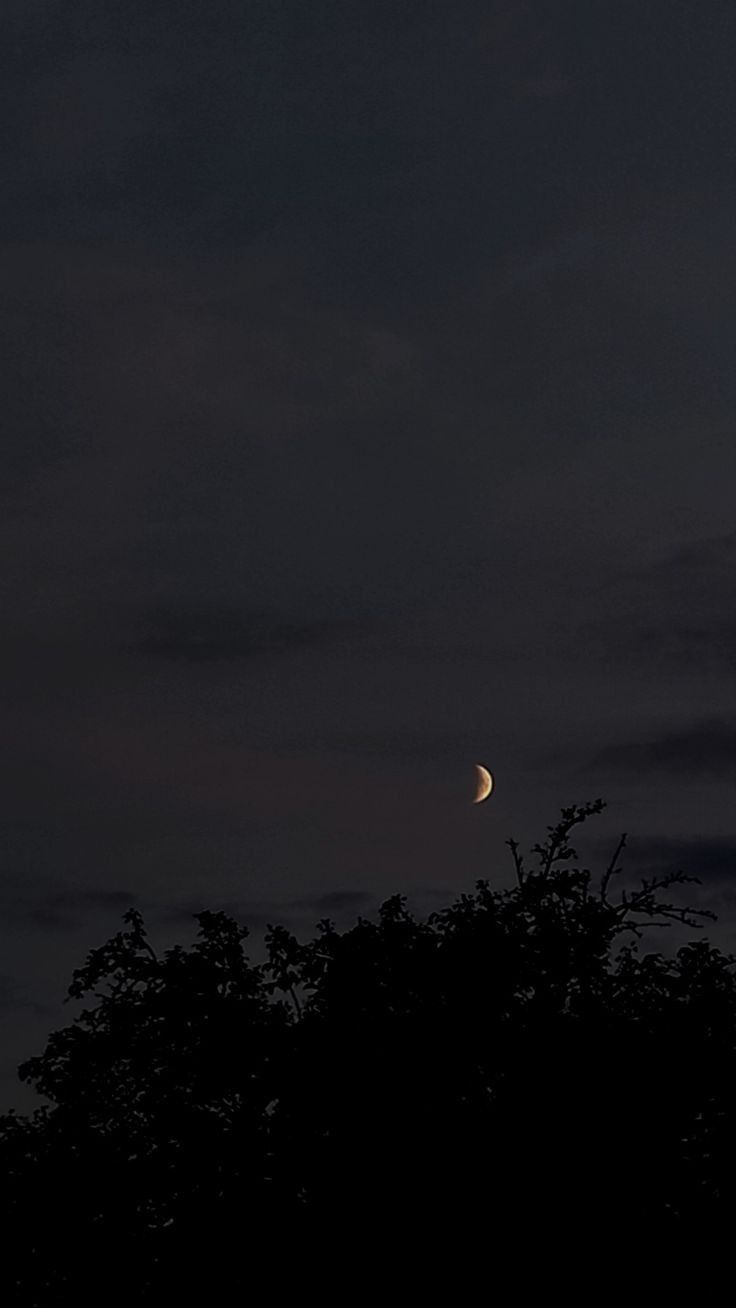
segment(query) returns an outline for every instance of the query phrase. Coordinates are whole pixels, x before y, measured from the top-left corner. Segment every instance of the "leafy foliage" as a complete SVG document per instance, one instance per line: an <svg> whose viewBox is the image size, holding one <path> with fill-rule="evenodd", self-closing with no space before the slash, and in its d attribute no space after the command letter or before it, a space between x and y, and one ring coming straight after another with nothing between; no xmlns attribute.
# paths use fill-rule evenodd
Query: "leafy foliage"
<svg viewBox="0 0 736 1308"><path fill-rule="evenodd" d="M598 802L565 809L527 864L510 840L516 885L499 891L485 882L424 922L414 919L398 895L344 933L325 920L305 944L280 926L269 928L266 961L255 965L245 953L247 931L222 913L201 913L196 944L156 955L138 912L126 913L123 929L74 974L69 996L90 1004L20 1071L51 1102L27 1120L11 1114L2 1121L5 1225L13 1252L5 1268L16 1303L92 1302L114 1261L118 1288L136 1302L150 1302L177 1286L210 1285L214 1265L230 1287L253 1286L254 1268L297 1238L336 1244L359 1231L467 1242L482 1231L501 1247L513 1237L591 1235L621 1223L654 1239L727 1227L735 1208L736 987L732 960L699 938L669 956L639 950L642 930L674 922L696 929L706 914L672 903L670 891L691 879L679 873L616 893L624 836L600 878L578 864L570 833L604 806ZM204 1263L191 1264L194 1249L208 1251Z"/></svg>

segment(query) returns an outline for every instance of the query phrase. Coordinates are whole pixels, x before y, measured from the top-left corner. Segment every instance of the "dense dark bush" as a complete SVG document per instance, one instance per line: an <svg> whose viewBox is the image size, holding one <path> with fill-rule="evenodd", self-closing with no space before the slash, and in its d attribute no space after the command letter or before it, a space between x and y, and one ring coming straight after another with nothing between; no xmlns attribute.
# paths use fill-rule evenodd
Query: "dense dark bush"
<svg viewBox="0 0 736 1308"><path fill-rule="evenodd" d="M201 913L194 947L155 954L138 913L76 973L69 993L89 1006L20 1071L51 1103L28 1120L10 1115L2 1123L5 1275L18 1303L162 1301L176 1288L202 1291L214 1278L244 1289L311 1254L319 1261L348 1246L374 1252L391 1242L426 1264L436 1250L463 1242L470 1257L493 1245L495 1258L538 1237L595 1239L613 1230L635 1244L640 1232L651 1242L725 1230L734 1214L736 998L732 960L698 938L670 957L640 949L641 928L670 921L697 927L699 914L670 903L668 889L688 879L679 873L614 895L623 840L600 878L579 867L568 840L574 826L603 807L599 802L565 810L527 870L513 841L515 887L493 891L486 882L425 922L414 919L398 896L384 904L377 918L340 933L327 921L306 945L278 926L269 930L266 962L254 965L243 950L247 931L222 913Z"/></svg>

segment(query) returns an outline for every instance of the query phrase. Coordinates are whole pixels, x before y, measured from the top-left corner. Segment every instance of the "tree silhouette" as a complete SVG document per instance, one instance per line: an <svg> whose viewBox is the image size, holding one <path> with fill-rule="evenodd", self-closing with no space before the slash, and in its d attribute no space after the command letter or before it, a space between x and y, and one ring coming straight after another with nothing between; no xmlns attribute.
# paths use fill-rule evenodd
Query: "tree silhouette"
<svg viewBox="0 0 736 1308"><path fill-rule="evenodd" d="M75 971L69 996L88 1005L20 1073L50 1102L27 1119L11 1114L1 1122L5 1233L10 1237L4 1271L15 1303L112 1302L112 1291L137 1303L212 1285L214 1273L231 1288L252 1288L260 1270L300 1248L333 1248L355 1238L462 1242L467 1254L491 1237L498 1251L535 1239L595 1238L615 1228L656 1240L726 1230L734 1214L736 1003L733 960L696 938L670 956L642 949L642 931L674 922L695 930L709 914L673 903L669 892L692 879L679 872L619 889L624 836L600 877L581 866L569 840L574 829L604 807L600 801L566 809L527 863L510 840L516 885L499 891L484 881L426 921L416 920L398 895L342 933L325 920L306 944L278 925L267 933L265 962L254 964L245 953L247 930L222 913L200 913L197 943L156 954L137 911L126 913L123 929Z"/></svg>

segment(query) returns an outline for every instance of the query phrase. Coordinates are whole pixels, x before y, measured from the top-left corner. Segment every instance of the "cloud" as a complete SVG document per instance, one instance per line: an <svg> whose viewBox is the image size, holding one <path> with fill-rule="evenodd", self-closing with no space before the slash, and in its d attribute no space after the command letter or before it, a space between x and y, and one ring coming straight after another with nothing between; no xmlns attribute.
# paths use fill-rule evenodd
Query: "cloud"
<svg viewBox="0 0 736 1308"><path fill-rule="evenodd" d="M709 882L716 880L731 883L736 887L736 835L717 839L701 836L663 837L651 836L642 838L632 838L629 843L624 861L628 870L649 874L681 871Z"/></svg>
<svg viewBox="0 0 736 1308"><path fill-rule="evenodd" d="M227 660L239 660L286 653L336 637L345 629L335 622L290 619L265 610L212 607L179 606L149 611L141 620L139 633L128 648L134 652L178 661L199 663Z"/></svg>
<svg viewBox="0 0 736 1308"><path fill-rule="evenodd" d="M654 575L675 574L679 576L683 573L698 574L705 569L709 571L722 568L731 569L736 559L736 530L693 541L673 552L671 556L649 570Z"/></svg>
<svg viewBox="0 0 736 1308"><path fill-rule="evenodd" d="M144 911L145 921L162 927L186 925L193 927L196 916L204 911L224 913L250 929L260 933L271 922L288 924L293 913L292 906L257 902L241 901L216 895L210 896L191 897L178 902L155 904Z"/></svg>
<svg viewBox="0 0 736 1308"><path fill-rule="evenodd" d="M356 910L376 901L375 895L365 891L353 890L337 890L328 892L299 901L299 906L305 907L311 910L331 912L345 910Z"/></svg>
<svg viewBox="0 0 736 1308"><path fill-rule="evenodd" d="M270 924L284 925L294 930L312 929L316 919L334 915L342 920L353 919L360 909L376 904L377 896L369 891L346 889L339 889L285 902L276 900L244 900L216 898L205 902L191 897L177 904L154 906L146 915L151 921L164 925L174 925L191 922L204 909L224 912L254 931L257 936L262 934Z"/></svg>
<svg viewBox="0 0 736 1308"><path fill-rule="evenodd" d="M361 731L312 733L308 741L330 752L364 758L373 758L388 761L411 764L458 760L465 763L477 753L482 753L488 749L487 732L471 730L442 731L432 724L425 727L390 728L382 731L368 729Z"/></svg>
<svg viewBox="0 0 736 1308"><path fill-rule="evenodd" d="M732 674L736 669L736 620L733 616L736 534L732 531L691 541L642 566L628 568L588 592L586 619L581 623L571 623L565 635L569 643L583 649L589 657L622 667L651 672Z"/></svg>
<svg viewBox="0 0 736 1308"><path fill-rule="evenodd" d="M736 621L719 615L708 621L689 621L641 630L635 643L637 656L644 660L655 660L661 664L663 659L673 667L679 666L696 672L708 667L724 671L736 671Z"/></svg>
<svg viewBox="0 0 736 1308"><path fill-rule="evenodd" d="M624 742L606 747L593 760L593 768L614 773L657 772L715 779L736 776L736 724L710 719L683 729L660 733L646 740Z"/></svg>
<svg viewBox="0 0 736 1308"><path fill-rule="evenodd" d="M665 557L641 567L626 570L600 588L607 591L630 587L648 589L652 583L667 585L673 581L678 584L689 579L702 579L705 573L709 579L715 574L721 574L725 580L733 576L733 566L736 561L736 531L729 531L691 541L670 551Z"/></svg>
<svg viewBox="0 0 736 1308"><path fill-rule="evenodd" d="M20 987L16 979L9 975L0 972L0 1013L17 1006L19 1001L19 993Z"/></svg>
<svg viewBox="0 0 736 1308"><path fill-rule="evenodd" d="M92 915L107 914L114 910L118 915L138 903L138 897L132 890L118 889L81 889L67 891L46 897L42 903L16 905L10 911L12 915L42 928L69 929L77 926L81 920Z"/></svg>
<svg viewBox="0 0 736 1308"><path fill-rule="evenodd" d="M660 617L643 616L583 623L568 636L578 649L583 648L587 655L618 667L661 674L664 669L669 673L702 674L706 671L719 674L730 674L736 671L736 621L723 613L683 618L663 611Z"/></svg>

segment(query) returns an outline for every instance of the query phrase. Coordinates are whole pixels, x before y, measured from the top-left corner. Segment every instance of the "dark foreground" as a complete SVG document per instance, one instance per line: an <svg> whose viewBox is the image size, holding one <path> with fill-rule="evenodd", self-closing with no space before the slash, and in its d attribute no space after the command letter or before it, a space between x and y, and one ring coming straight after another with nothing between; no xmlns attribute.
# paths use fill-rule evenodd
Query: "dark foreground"
<svg viewBox="0 0 736 1308"><path fill-rule="evenodd" d="M306 946L278 927L270 931L266 964L252 965L244 951L245 930L223 914L201 913L197 943L156 956L138 913L127 913L123 932L91 955L70 988L86 1008L21 1072L51 1103L30 1119L7 1117L1 1127L5 1301L24 1304L199 1301L256 1288L275 1298L294 1279L316 1291L342 1258L353 1277L335 1297L352 1302L368 1269L400 1259L405 1270L492 1264L518 1279L532 1249L598 1247L676 1249L726 1234L736 1214L736 986L733 962L697 935L672 958L638 947L638 932L656 922L697 926L699 915L677 905L681 875L624 889L616 860L597 878L578 866L567 841L572 828L602 805L566 810L527 870L512 845L517 883L505 892L484 885L423 923L409 915L399 897L384 904L378 919L339 933L326 921Z"/></svg>

